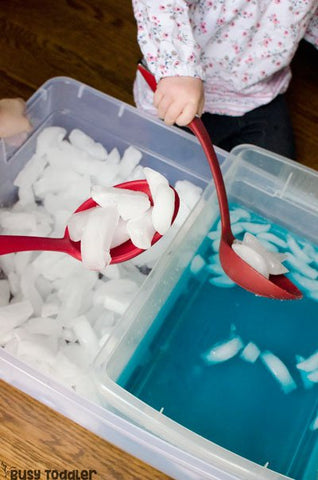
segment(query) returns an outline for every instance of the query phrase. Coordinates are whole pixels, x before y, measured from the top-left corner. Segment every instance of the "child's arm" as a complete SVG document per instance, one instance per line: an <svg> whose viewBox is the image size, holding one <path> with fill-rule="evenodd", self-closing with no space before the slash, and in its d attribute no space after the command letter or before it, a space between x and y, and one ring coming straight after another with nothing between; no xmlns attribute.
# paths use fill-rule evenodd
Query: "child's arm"
<svg viewBox="0 0 318 480"><path fill-rule="evenodd" d="M0 137L9 137L23 132L27 132L31 130L31 125L26 116L25 115L25 102L19 98L13 99L0 99Z"/></svg>
<svg viewBox="0 0 318 480"><path fill-rule="evenodd" d="M191 121L195 115L202 113L204 100L203 86L204 74L200 61L201 49L195 40L189 19L188 2L184 0L133 0L133 6L138 28L138 41L148 68L155 75L158 85L154 100L154 104L158 111L159 116L164 119L167 124L177 123L184 126Z"/></svg>

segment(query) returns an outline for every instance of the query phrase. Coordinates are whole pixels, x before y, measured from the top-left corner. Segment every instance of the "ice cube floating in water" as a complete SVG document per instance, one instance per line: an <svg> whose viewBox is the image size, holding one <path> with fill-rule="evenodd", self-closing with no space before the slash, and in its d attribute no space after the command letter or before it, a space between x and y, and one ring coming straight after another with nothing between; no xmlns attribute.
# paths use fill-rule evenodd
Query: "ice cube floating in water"
<svg viewBox="0 0 318 480"><path fill-rule="evenodd" d="M290 268L290 276L305 292L307 296L313 300L318 300L318 271L316 267L318 263L318 250L311 243L296 238L290 232L283 236L277 232L271 224L252 217L251 213L240 207L232 207L230 212L234 230L242 236L242 240L234 243L233 248L242 247L242 256L246 255L243 248L252 246L254 254L261 253L261 260L257 259L264 275L286 273L286 269L280 262L285 260ZM252 341L244 345L234 327L229 338L221 340L201 355L203 361L211 365L223 362L237 355L244 360L253 363L259 358L280 386L283 392L289 393L298 387L297 383L280 357L271 351L263 351ZM205 241L210 243L209 254L205 257L198 252L191 261L190 268L192 275L205 277L207 274L209 283L222 288L234 287L235 283L230 280L223 270L217 252L221 225L218 221L215 227L207 233ZM303 358L295 351L295 367L299 370L304 388L312 388L318 381L318 351L311 354L308 358ZM259 267L256 263L255 268Z"/></svg>

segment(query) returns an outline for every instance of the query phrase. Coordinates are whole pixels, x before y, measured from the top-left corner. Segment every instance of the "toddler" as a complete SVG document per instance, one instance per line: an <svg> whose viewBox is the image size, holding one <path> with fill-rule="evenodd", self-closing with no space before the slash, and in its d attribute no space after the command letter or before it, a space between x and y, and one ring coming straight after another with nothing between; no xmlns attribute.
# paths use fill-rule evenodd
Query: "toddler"
<svg viewBox="0 0 318 480"><path fill-rule="evenodd" d="M293 134L284 96L291 78L290 64L302 37L318 46L318 0L133 0L133 6L138 28L138 40L146 65L155 76L158 86L154 96L139 72L134 87L134 94L137 107L160 117L169 125L186 126L196 114L201 115L213 142L228 151L238 144L251 143L291 158L295 157Z"/></svg>

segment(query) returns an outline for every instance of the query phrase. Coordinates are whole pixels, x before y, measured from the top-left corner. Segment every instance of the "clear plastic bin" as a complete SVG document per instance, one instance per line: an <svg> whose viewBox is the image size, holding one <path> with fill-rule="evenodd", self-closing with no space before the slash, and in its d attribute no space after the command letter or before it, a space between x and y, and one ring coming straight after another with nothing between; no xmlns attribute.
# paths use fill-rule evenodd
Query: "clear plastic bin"
<svg viewBox="0 0 318 480"><path fill-rule="evenodd" d="M271 470L271 465L261 465L246 459L204 438L169 418L164 411L153 408L122 387L133 369L141 368L157 341L156 335L162 326L164 319L162 312L175 302L174 289L210 227L218 213L213 192L208 188L197 207L170 246L169 253L160 263L145 284L144 289L118 326L112 340L108 342L96 360L96 369L101 391L106 401L124 416L142 429L155 435L170 445L179 448L179 461L184 461L184 454L192 455L192 459L187 466L188 470L175 476L181 479L192 478L225 480L230 479L252 480L263 479L268 480L290 478ZM317 244L318 232L318 173L303 166L259 148L243 145L234 149L230 156L232 163L225 175L229 200L249 209L296 234ZM313 432L306 453L306 464L300 480L316 480L318 472L318 447L317 432ZM308 425L311 417L317 410L318 397L316 392L316 405L308 411ZM197 320L193 317L193 342L196 337L195 325ZM230 308L224 304L223 314L225 319ZM213 313L214 300L211 296L211 317ZM133 358L137 360L136 367L130 367ZM281 340L288 342L288 338ZM294 456L298 453L296 448Z"/></svg>
<svg viewBox="0 0 318 480"><path fill-rule="evenodd" d="M151 119L141 114L134 108L72 79L60 77L51 79L38 89L27 103L27 112L34 128L26 140L17 147L22 138L0 139L0 205L9 207L16 199L16 188L12 185L16 176L35 151L36 140L39 133L48 126L61 126L69 131L75 128L81 129L96 140L104 145L109 152L115 146L122 154L128 145L134 145L143 152L142 164L149 166L163 173L173 185L176 180L187 180L205 189L211 178L208 166L199 144L193 136L178 129L166 127L162 122ZM0 348L0 378L23 391L105 439L175 478L203 478L202 472L207 466L200 459L169 443L139 426L116 407L106 401L102 406L91 402L69 390L58 382L37 371ZM152 272L145 288L151 290L156 277L156 269L161 265L160 260ZM222 169L226 170L228 163L225 152L217 150ZM206 478L235 478L226 476L216 477L212 465ZM189 226L201 210L201 206L191 214ZM168 244L163 255L168 257L172 252ZM132 305L132 313L137 308Z"/></svg>

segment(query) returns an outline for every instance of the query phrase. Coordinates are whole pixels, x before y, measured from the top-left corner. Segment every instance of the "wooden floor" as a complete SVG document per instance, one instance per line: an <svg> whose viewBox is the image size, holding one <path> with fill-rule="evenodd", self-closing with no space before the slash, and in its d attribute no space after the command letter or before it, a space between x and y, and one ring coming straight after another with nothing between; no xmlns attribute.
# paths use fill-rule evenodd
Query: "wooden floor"
<svg viewBox="0 0 318 480"><path fill-rule="evenodd" d="M136 31L130 0L2 0L0 15L0 97L22 96L26 99L43 83L50 78L58 76L72 77L133 105L132 88L136 63L140 56L136 40ZM93 480L118 479L127 480L162 480L166 477L104 441L9 386L0 381L0 479L6 465L12 467L44 470L48 468L65 469L95 469L98 473ZM293 62L293 79L288 95L288 99L295 131L299 162L318 170L318 53L313 47L303 42Z"/></svg>

